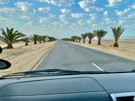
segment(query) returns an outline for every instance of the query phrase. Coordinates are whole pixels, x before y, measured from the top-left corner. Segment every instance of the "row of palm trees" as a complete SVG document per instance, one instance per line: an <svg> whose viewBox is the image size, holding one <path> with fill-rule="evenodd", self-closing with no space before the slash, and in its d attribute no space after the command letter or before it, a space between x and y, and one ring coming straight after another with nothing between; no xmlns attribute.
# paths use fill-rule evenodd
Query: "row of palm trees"
<svg viewBox="0 0 135 101"><path fill-rule="evenodd" d="M41 36L34 34L28 37L24 34L20 32L16 31L14 31L14 28L9 29L8 26L5 31L2 27L1 29L1 33L2 32L0 36L0 40L6 43L7 45L7 49L9 49L13 48L13 43L20 41L24 41L26 46L28 46L28 44L31 40L34 41L34 45L35 43L36 45L38 40L40 44L42 41L45 42L45 36Z"/></svg>
<svg viewBox="0 0 135 101"><path fill-rule="evenodd" d="M73 42L77 41L75 42L80 42L82 38L84 44L87 37L89 39L88 43L91 44L92 43L92 39L95 37L97 37L98 41L98 43L96 44L101 45L101 41L103 37L107 34L107 31L103 30L94 30L93 33L89 32L84 34L81 34L81 37L77 36L72 36L71 39ZM120 26L119 27L115 28L117 27L111 27L113 34L115 42L114 43L113 47L118 47L119 45L118 46L118 41L123 32L124 32L125 28L124 28Z"/></svg>

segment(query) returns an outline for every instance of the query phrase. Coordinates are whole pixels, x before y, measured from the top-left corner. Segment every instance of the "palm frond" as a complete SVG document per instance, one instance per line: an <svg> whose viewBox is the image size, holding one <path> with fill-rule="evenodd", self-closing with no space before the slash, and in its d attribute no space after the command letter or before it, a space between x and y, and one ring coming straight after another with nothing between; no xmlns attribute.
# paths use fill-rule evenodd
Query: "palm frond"
<svg viewBox="0 0 135 101"><path fill-rule="evenodd" d="M111 28L113 27L110 28L112 29L115 40L117 42L122 34L125 30L125 28L123 28L120 26L116 28L116 27Z"/></svg>

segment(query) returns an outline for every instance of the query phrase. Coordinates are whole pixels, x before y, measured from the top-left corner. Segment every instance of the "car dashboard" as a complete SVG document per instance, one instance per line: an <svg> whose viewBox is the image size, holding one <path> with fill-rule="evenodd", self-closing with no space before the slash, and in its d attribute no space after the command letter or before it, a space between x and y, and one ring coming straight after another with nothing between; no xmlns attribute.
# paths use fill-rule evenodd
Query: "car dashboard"
<svg viewBox="0 0 135 101"><path fill-rule="evenodd" d="M133 73L115 73L111 74L96 74L74 75L54 76L49 76L33 77L21 78L1 79L0 82L0 101L134 101L135 91L135 74Z"/></svg>

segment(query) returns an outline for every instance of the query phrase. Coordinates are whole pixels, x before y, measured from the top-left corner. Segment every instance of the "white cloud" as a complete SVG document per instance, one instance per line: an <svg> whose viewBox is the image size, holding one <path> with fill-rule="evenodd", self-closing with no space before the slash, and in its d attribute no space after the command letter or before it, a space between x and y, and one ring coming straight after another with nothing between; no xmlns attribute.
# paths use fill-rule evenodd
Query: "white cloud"
<svg viewBox="0 0 135 101"><path fill-rule="evenodd" d="M131 6L133 7L131 8L135 9L135 4Z"/></svg>
<svg viewBox="0 0 135 101"><path fill-rule="evenodd" d="M0 8L0 14L4 15L2 14L7 15L8 15L8 18L10 16L19 15L21 11L22 10L20 10L13 8ZM21 12L21 14L22 14L22 13Z"/></svg>
<svg viewBox="0 0 135 101"><path fill-rule="evenodd" d="M9 0L0 0L0 4L4 4L9 3Z"/></svg>
<svg viewBox="0 0 135 101"><path fill-rule="evenodd" d="M60 12L65 13L69 13L71 11L68 9L64 9L66 8L60 10L62 11Z"/></svg>
<svg viewBox="0 0 135 101"><path fill-rule="evenodd" d="M67 18L65 14L61 14L60 16L59 14L59 19L64 22L68 22L69 18L68 17Z"/></svg>
<svg viewBox="0 0 135 101"><path fill-rule="evenodd" d="M99 25L95 24L92 24L92 27L97 27Z"/></svg>
<svg viewBox="0 0 135 101"><path fill-rule="evenodd" d="M33 9L33 12L36 13L36 11L37 10Z"/></svg>
<svg viewBox="0 0 135 101"><path fill-rule="evenodd" d="M30 19L30 17L28 16L23 15L25 16L20 16L20 19Z"/></svg>
<svg viewBox="0 0 135 101"><path fill-rule="evenodd" d="M65 18L65 16L67 15L63 14L59 16L59 18L61 21L65 21L66 16Z"/></svg>
<svg viewBox="0 0 135 101"><path fill-rule="evenodd" d="M70 22L64 22L64 24L68 24Z"/></svg>
<svg viewBox="0 0 135 101"><path fill-rule="evenodd" d="M92 22L91 19L87 20L88 25L89 24L93 23Z"/></svg>
<svg viewBox="0 0 135 101"><path fill-rule="evenodd" d="M123 11L119 11L117 10L115 11L118 16L122 16L131 10L129 9L131 8L128 8Z"/></svg>
<svg viewBox="0 0 135 101"><path fill-rule="evenodd" d="M106 18L104 19L106 24L116 23L115 20L114 22L112 18Z"/></svg>
<svg viewBox="0 0 135 101"><path fill-rule="evenodd" d="M48 22L52 20L50 19L53 19L56 15L49 13L51 14L47 14L50 16L46 17L41 17L39 21L39 23Z"/></svg>
<svg viewBox="0 0 135 101"><path fill-rule="evenodd" d="M84 16L86 14L80 13L73 13L70 15L74 18L80 18Z"/></svg>
<svg viewBox="0 0 135 101"><path fill-rule="evenodd" d="M104 13L105 18L106 17L108 16L108 12L106 10Z"/></svg>
<svg viewBox="0 0 135 101"><path fill-rule="evenodd" d="M34 23L33 22L31 21L26 24L30 25Z"/></svg>
<svg viewBox="0 0 135 101"><path fill-rule="evenodd" d="M41 23L46 22L47 22L51 19L48 17L44 17L40 18L39 22Z"/></svg>
<svg viewBox="0 0 135 101"><path fill-rule="evenodd" d="M104 6L108 7L115 7L120 5L123 0L108 0L108 3L110 4Z"/></svg>
<svg viewBox="0 0 135 101"><path fill-rule="evenodd" d="M111 23L111 19L109 18L105 18L106 23L109 24Z"/></svg>
<svg viewBox="0 0 135 101"><path fill-rule="evenodd" d="M74 4L74 0L40 0L40 2L46 2L50 4L56 5L57 6L61 6L59 7L64 6L70 6Z"/></svg>
<svg viewBox="0 0 135 101"><path fill-rule="evenodd" d="M15 5L16 7L21 9L22 11L26 11L33 10L33 5L27 2L19 2L15 3Z"/></svg>
<svg viewBox="0 0 135 101"><path fill-rule="evenodd" d="M11 8L0 8L0 19L4 17L7 19L16 20L17 21L19 19L30 19L32 15L32 14L24 12L23 13L21 9ZM17 15L19 16L14 16Z"/></svg>
<svg viewBox="0 0 135 101"><path fill-rule="evenodd" d="M92 18L90 19L93 20L96 18L96 14L90 14L88 15Z"/></svg>
<svg viewBox="0 0 135 101"><path fill-rule="evenodd" d="M39 10L37 11L44 12L49 12L50 11L50 7L42 7L37 9Z"/></svg>
<svg viewBox="0 0 135 101"><path fill-rule="evenodd" d="M128 18L135 18L135 12L131 12L128 16Z"/></svg>
<svg viewBox="0 0 135 101"><path fill-rule="evenodd" d="M57 16L55 15L50 13L49 16L50 17L52 17L50 18Z"/></svg>
<svg viewBox="0 0 135 101"><path fill-rule="evenodd" d="M60 25L60 23L55 21L55 22L52 23L53 27L54 25L55 27Z"/></svg>
<svg viewBox="0 0 135 101"><path fill-rule="evenodd" d="M82 19L78 21L76 22L81 26L85 25L84 21Z"/></svg>
<svg viewBox="0 0 135 101"><path fill-rule="evenodd" d="M121 25L127 21L122 19L120 20L119 21L119 25Z"/></svg>
<svg viewBox="0 0 135 101"><path fill-rule="evenodd" d="M87 12L98 11L103 11L103 8L99 8L91 5L95 3L94 2L97 0L90 0L92 1L88 0L84 0L82 1L81 1L78 3L82 9L83 9Z"/></svg>

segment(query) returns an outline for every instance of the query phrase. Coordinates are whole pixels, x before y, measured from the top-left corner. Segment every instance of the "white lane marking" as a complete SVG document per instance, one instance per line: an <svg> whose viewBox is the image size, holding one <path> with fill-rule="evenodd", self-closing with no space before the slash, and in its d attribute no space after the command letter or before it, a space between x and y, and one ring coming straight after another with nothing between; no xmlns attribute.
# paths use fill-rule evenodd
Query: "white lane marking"
<svg viewBox="0 0 135 101"><path fill-rule="evenodd" d="M104 70L94 63L92 63L93 65L102 71L104 71Z"/></svg>

